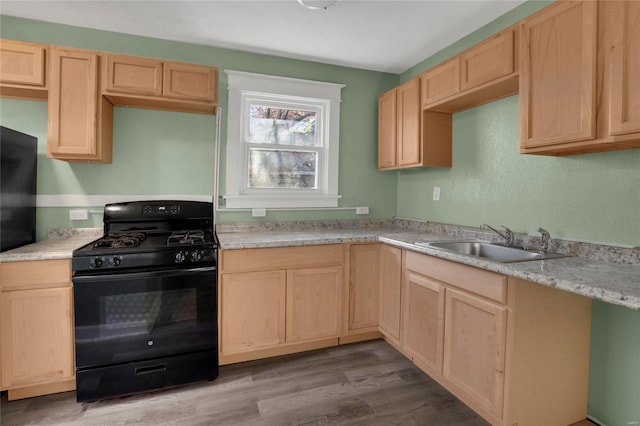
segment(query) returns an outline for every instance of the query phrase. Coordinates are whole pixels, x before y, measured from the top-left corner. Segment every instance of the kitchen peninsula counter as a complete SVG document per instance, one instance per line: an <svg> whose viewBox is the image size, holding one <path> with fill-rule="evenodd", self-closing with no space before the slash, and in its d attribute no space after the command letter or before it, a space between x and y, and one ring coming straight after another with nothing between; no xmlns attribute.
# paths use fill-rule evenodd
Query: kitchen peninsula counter
<svg viewBox="0 0 640 426"><path fill-rule="evenodd" d="M302 222L256 225L251 224L233 225L219 225L217 232L221 248L225 250L349 243L369 243L378 242L495 272L636 310L640 310L640 248L628 249L618 247L560 240L552 240L551 250L575 255L571 257L538 261L529 261L513 263L502 263L416 245L417 241L438 241L465 238L494 239L493 235L477 228L461 227L427 222L391 220L387 221L353 221L352 226L339 227L345 223L320 222L313 226L309 223ZM538 238L518 234L518 243L527 246L536 246Z"/></svg>

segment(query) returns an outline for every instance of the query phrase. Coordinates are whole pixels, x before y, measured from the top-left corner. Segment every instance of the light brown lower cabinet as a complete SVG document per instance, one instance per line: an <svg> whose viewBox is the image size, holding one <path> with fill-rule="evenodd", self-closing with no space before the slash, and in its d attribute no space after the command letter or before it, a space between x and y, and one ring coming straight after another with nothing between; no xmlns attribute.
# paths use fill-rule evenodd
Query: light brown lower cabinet
<svg viewBox="0 0 640 426"><path fill-rule="evenodd" d="M220 297L219 301L220 365L337 345L339 337L346 333L344 320L346 313L344 275L345 245L330 245L221 251Z"/></svg>
<svg viewBox="0 0 640 426"><path fill-rule="evenodd" d="M392 340L396 345L400 343L401 303L402 249L386 245L382 245L380 253L380 293L379 326L380 330L387 338Z"/></svg>
<svg viewBox="0 0 640 426"><path fill-rule="evenodd" d="M343 266L338 266L327 267L287 270L286 337L286 342L301 342L325 338L339 337L342 331L343 305Z"/></svg>
<svg viewBox="0 0 640 426"><path fill-rule="evenodd" d="M407 271L405 276L403 337L405 352L424 368L429 370L436 374L442 374L445 300L445 288L443 284L422 275Z"/></svg>
<svg viewBox="0 0 640 426"><path fill-rule="evenodd" d="M0 263L1 286L0 290L1 320L1 343L2 367L1 388L8 391L8 399L11 400L75 389L75 373L73 319L73 301L70 260L47 260Z"/></svg>
<svg viewBox="0 0 640 426"><path fill-rule="evenodd" d="M499 274L405 250L403 276L402 334L401 350L419 367L493 425L567 425L586 419L589 367L591 300L581 296Z"/></svg>
<svg viewBox="0 0 640 426"><path fill-rule="evenodd" d="M472 294L448 288L446 292L445 319L443 362L443 377L453 385L459 388L490 413L499 418L502 414L504 387L507 308Z"/></svg>
<svg viewBox="0 0 640 426"><path fill-rule="evenodd" d="M220 286L220 295L222 302L220 330L222 353L229 354L271 348L285 343L285 316L286 286L286 271L274 271L225 274Z"/></svg>
<svg viewBox="0 0 640 426"><path fill-rule="evenodd" d="M352 244L350 247L350 257L349 298L349 321L348 328L350 332L365 329L373 329L377 330L378 324L380 269L379 271L380 257L380 250L381 244Z"/></svg>

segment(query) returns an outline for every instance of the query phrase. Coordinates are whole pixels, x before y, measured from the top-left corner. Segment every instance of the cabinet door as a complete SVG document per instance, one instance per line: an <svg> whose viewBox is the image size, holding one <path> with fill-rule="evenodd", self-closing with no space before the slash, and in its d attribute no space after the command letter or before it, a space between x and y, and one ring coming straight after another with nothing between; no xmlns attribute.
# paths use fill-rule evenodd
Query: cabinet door
<svg viewBox="0 0 640 426"><path fill-rule="evenodd" d="M19 42L4 39L0 41L0 83L8 83L32 86L45 86L45 74L44 70L46 46L34 44Z"/></svg>
<svg viewBox="0 0 640 426"><path fill-rule="evenodd" d="M613 14L613 24L611 28L614 42L611 54L611 61L609 65L611 74L610 130L612 135L617 135L640 132L640 6L640 2L634 1L622 1L606 5L612 8L616 8Z"/></svg>
<svg viewBox="0 0 640 426"><path fill-rule="evenodd" d="M388 336L400 341L401 300L401 284L402 252L399 248L383 245L380 254L380 298L379 325L381 332Z"/></svg>
<svg viewBox="0 0 640 426"><path fill-rule="evenodd" d="M436 281L407 270L405 275L403 319L404 323L403 329L405 350L415 359L437 374L442 374L445 297L445 287Z"/></svg>
<svg viewBox="0 0 640 426"><path fill-rule="evenodd" d="M369 327L378 326L379 283L380 279L379 274L379 258L380 244L366 244L364 245L352 245L350 251L350 284L349 293L350 297L349 306L349 330Z"/></svg>
<svg viewBox="0 0 640 426"><path fill-rule="evenodd" d="M221 354L231 354L278 346L285 342L285 312L286 290L286 271L222 274L221 284L220 329Z"/></svg>
<svg viewBox="0 0 640 426"><path fill-rule="evenodd" d="M596 34L596 18L597 2L586 1L582 2L558 2L523 23L521 37L520 101L521 117L521 148L530 148L591 139L595 137Z"/></svg>
<svg viewBox="0 0 640 426"><path fill-rule="evenodd" d="M166 97L182 99L207 101L217 103L217 68L186 64L166 62L163 65L163 95Z"/></svg>
<svg viewBox="0 0 640 426"><path fill-rule="evenodd" d="M420 78L415 78L404 83L397 88L397 156L397 165L400 167L413 166L417 166L421 164L422 155L420 133L420 116L421 112L420 103Z"/></svg>
<svg viewBox="0 0 640 426"><path fill-rule="evenodd" d="M421 101L423 108L440 100L456 94L460 92L460 57L455 58L435 67L421 75Z"/></svg>
<svg viewBox="0 0 640 426"><path fill-rule="evenodd" d="M461 55L461 90L467 90L499 78L510 74L514 72L514 30L506 30L467 51Z"/></svg>
<svg viewBox="0 0 640 426"><path fill-rule="evenodd" d="M106 90L112 92L158 96L162 96L162 62L154 59L134 57L118 55L107 55L106 59L107 63L107 75Z"/></svg>
<svg viewBox="0 0 640 426"><path fill-rule="evenodd" d="M6 292L0 293L1 312L2 352L2 388L12 388L63 381L74 378L74 349L72 309L72 288L57 288Z"/></svg>
<svg viewBox="0 0 640 426"><path fill-rule="evenodd" d="M323 338L338 337L342 331L343 293L343 266L291 270L287 271L287 293L286 342L296 342Z"/></svg>
<svg viewBox="0 0 640 426"><path fill-rule="evenodd" d="M397 138L396 125L397 116L396 111L396 96L397 90L395 89L381 95L378 100L378 169L385 169L394 168L397 164L397 146L396 142Z"/></svg>
<svg viewBox="0 0 640 426"><path fill-rule="evenodd" d="M470 397L479 405L498 417L502 418L506 340L506 307L497 305L467 293L448 288L446 291L443 375L448 381Z"/></svg>
<svg viewBox="0 0 640 426"><path fill-rule="evenodd" d="M47 142L48 156L55 158L97 159L99 155L97 135L98 79L97 67L98 57L97 53L93 52L80 51L52 48L50 72L51 77L48 104L48 138Z"/></svg>

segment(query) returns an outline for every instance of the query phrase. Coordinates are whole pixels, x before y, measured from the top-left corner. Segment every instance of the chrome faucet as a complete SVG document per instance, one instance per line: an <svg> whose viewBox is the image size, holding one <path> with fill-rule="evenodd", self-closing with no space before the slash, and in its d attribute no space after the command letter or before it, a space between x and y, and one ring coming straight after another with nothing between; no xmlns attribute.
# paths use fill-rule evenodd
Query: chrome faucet
<svg viewBox="0 0 640 426"><path fill-rule="evenodd" d="M547 253L550 243L550 233L546 230L540 227L536 230L541 233L541 240L540 253Z"/></svg>
<svg viewBox="0 0 640 426"><path fill-rule="evenodd" d="M505 229L505 233L503 233L494 228L489 225L485 224L481 224L481 228L486 228L491 230L496 233L505 240L506 244L509 246L513 246L514 244L515 238L514 234L510 229L503 225L500 226Z"/></svg>

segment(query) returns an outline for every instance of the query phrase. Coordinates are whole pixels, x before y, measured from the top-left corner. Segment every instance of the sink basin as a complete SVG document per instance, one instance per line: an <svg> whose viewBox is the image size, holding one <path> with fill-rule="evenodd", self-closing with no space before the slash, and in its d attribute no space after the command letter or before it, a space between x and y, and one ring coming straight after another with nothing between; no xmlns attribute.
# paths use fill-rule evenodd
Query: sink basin
<svg viewBox="0 0 640 426"><path fill-rule="evenodd" d="M528 251L521 248L504 246L483 241L457 240L453 241L417 242L415 244L419 246L439 249L459 254L477 257L499 262L506 263L567 257L567 255L556 253L541 253L532 251Z"/></svg>

